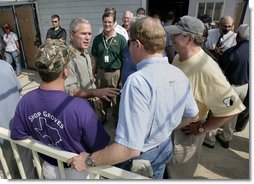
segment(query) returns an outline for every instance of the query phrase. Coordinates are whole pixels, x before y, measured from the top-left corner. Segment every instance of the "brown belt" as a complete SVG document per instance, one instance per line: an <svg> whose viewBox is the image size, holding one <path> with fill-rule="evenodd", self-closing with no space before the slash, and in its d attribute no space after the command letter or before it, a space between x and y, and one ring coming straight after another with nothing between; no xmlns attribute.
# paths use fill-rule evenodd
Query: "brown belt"
<svg viewBox="0 0 254 184"><path fill-rule="evenodd" d="M107 68L99 68L105 72L114 72L120 69Z"/></svg>

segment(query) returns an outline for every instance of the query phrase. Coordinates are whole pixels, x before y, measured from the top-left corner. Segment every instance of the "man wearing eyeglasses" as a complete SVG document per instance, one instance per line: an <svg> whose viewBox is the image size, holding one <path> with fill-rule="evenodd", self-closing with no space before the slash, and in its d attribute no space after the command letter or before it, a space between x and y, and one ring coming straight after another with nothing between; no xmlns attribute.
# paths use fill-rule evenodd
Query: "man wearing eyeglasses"
<svg viewBox="0 0 254 184"><path fill-rule="evenodd" d="M51 18L52 23L53 27L49 29L48 29L46 37L46 40L54 39L58 39L65 42L66 40L66 35L67 37L66 30L60 26L60 17L57 15L52 15Z"/></svg>

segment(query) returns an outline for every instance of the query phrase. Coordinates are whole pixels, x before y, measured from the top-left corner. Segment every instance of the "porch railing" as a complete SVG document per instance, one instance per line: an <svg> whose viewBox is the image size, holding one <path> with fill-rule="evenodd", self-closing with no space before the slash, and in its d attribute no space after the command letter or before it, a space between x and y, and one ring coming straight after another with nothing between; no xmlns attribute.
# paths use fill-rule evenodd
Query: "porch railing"
<svg viewBox="0 0 254 184"><path fill-rule="evenodd" d="M17 144L26 148L31 149L33 156L33 162L35 167L38 174L39 179L43 179L42 168L38 153L41 153L48 156L57 159L61 179L66 179L63 162L66 163L68 159L78 154L69 152L56 149L52 147L47 146L40 142L31 138L25 139L26 140L15 141L10 138L10 130L0 127L0 138L10 141L11 145L18 168L22 179L26 179L26 175L21 161L17 147ZM88 172L89 174L89 178L93 179L98 178L98 175L104 178L113 179L151 179L137 174L112 166L108 165L109 166L101 166L89 168ZM0 162L2 163L3 169L7 179L12 179L9 171L8 166L4 157L1 147L0 148Z"/></svg>

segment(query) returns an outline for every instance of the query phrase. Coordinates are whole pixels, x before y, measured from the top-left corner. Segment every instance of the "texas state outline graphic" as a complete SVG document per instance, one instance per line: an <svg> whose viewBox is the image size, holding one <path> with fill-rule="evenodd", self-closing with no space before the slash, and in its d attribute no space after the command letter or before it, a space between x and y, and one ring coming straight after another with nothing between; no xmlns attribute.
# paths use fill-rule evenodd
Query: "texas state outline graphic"
<svg viewBox="0 0 254 184"><path fill-rule="evenodd" d="M49 141L47 140L44 141L50 146L57 147L59 147L58 145L62 140L58 130L57 129L52 127L47 123L47 119L42 117L40 117L39 120L39 126L40 126L39 128L35 128L35 131L37 131L43 139L49 139ZM51 138L49 134L48 136L48 132L49 132L52 131L50 134L56 136L58 136L58 139L56 141Z"/></svg>

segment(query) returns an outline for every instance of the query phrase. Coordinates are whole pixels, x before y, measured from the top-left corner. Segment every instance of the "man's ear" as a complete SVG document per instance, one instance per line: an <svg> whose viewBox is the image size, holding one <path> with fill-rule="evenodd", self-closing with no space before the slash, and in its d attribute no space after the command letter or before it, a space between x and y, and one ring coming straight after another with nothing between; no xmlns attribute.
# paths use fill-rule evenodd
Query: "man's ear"
<svg viewBox="0 0 254 184"><path fill-rule="evenodd" d="M142 48L140 47L144 47L142 43L138 40L134 41L136 42L136 46L138 49L139 50Z"/></svg>
<svg viewBox="0 0 254 184"><path fill-rule="evenodd" d="M70 39L73 40L74 33L72 31L68 32L70 33Z"/></svg>
<svg viewBox="0 0 254 184"><path fill-rule="evenodd" d="M64 79L66 79L67 78L69 73L68 68L64 68L63 73L64 74L62 74Z"/></svg>
<svg viewBox="0 0 254 184"><path fill-rule="evenodd" d="M194 43L194 36L190 35L192 36L189 36L188 44L192 44L193 41Z"/></svg>

